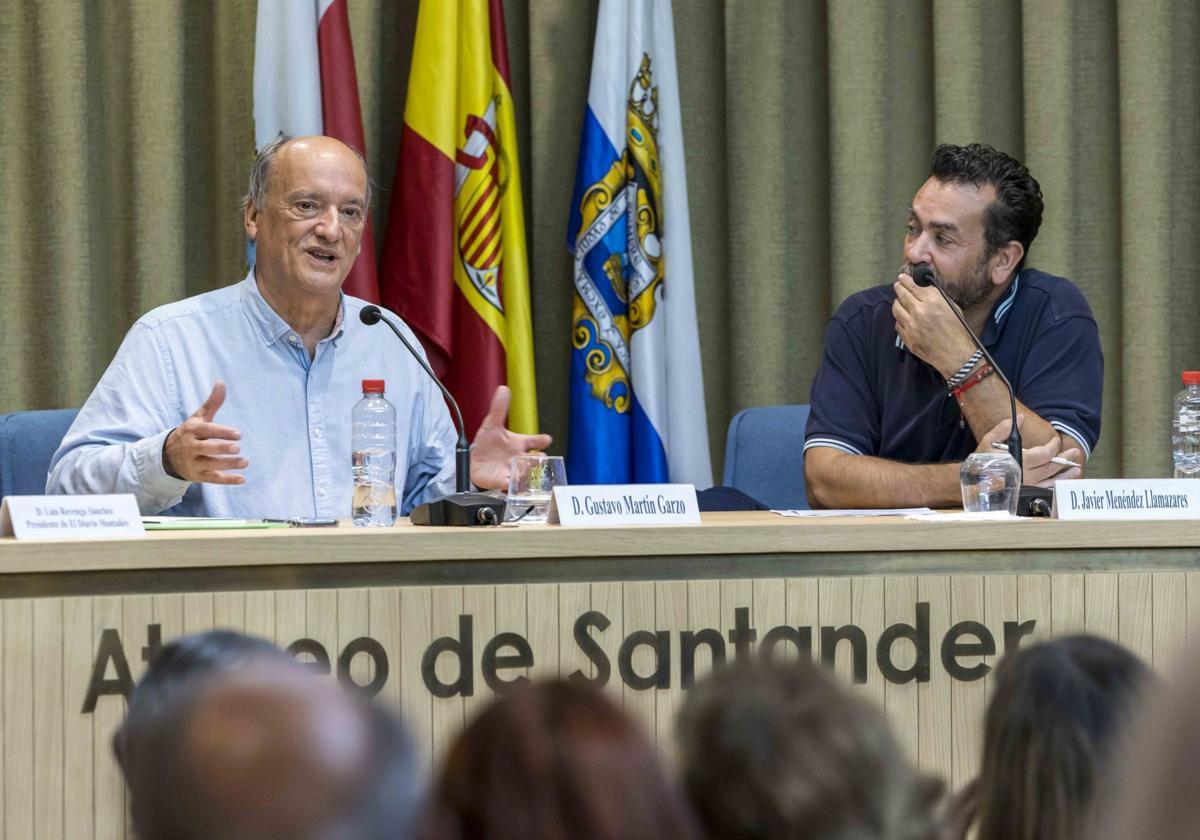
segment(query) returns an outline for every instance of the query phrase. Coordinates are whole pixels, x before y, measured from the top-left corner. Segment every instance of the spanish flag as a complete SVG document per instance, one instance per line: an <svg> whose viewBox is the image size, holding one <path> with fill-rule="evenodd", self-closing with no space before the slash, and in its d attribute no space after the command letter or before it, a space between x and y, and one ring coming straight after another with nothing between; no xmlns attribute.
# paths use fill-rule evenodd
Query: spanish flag
<svg viewBox="0 0 1200 840"><path fill-rule="evenodd" d="M514 391L508 427L520 433L535 433L538 428L532 346L528 269L514 111L501 0L422 0L419 10L400 152L380 275L382 303L399 314L419 334L434 368L462 406L467 435L475 435L497 385L508 384Z"/></svg>

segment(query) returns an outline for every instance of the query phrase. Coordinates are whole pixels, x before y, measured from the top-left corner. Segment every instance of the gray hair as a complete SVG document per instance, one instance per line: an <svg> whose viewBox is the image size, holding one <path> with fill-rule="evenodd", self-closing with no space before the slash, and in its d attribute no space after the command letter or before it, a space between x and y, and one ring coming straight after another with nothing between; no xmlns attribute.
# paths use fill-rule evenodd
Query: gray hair
<svg viewBox="0 0 1200 840"><path fill-rule="evenodd" d="M258 152L250 173L248 192L242 199L241 206L243 212L252 206L257 210L263 210L266 198L269 177L279 152L285 144L296 138L281 131L278 136L267 143ZM365 210L369 210L372 198L372 184L365 159L359 151L349 144L345 144L355 155L363 169L366 182L366 205Z"/></svg>

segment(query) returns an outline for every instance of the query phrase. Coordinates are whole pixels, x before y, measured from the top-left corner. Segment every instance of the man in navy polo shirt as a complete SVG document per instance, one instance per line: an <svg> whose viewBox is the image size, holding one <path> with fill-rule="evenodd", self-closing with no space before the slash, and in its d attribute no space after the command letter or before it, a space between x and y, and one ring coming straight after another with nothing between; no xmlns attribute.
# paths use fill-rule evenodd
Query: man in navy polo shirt
<svg viewBox="0 0 1200 840"><path fill-rule="evenodd" d="M935 151L930 175L909 208L901 272L895 283L852 294L836 311L827 329L822 363L812 387L805 447L805 473L809 497L815 507L848 508L919 506L952 507L960 505L959 463L973 451L991 451L991 442L1008 438L1011 406L1004 384L977 355L973 342L934 287L917 287L910 274L915 265L929 265L1015 388L1024 445L1024 483L1047 485L1057 480L1080 477L1082 470L1050 463L1057 454L1082 465L1099 439L1103 365L1097 327L1085 298L1071 282L1025 266L1025 258L1042 222L1043 201L1038 183L1020 162L986 145L941 146Z"/></svg>

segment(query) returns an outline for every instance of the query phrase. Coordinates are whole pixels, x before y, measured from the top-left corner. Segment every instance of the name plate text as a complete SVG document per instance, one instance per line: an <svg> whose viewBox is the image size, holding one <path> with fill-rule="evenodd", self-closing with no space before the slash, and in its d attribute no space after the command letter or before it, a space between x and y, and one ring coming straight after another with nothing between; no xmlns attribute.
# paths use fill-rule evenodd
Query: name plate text
<svg viewBox="0 0 1200 840"><path fill-rule="evenodd" d="M628 485L568 485L555 487L547 521L565 526L624 526L701 524L695 486L688 484L632 484Z"/></svg>
<svg viewBox="0 0 1200 840"><path fill-rule="evenodd" d="M0 506L0 536L12 536L24 540L86 540L109 537L144 536L144 530L136 498L131 494L114 495L44 496L6 496Z"/></svg>
<svg viewBox="0 0 1200 840"><path fill-rule="evenodd" d="M1082 479L1056 482L1053 515L1062 520L1137 520L1200 519L1200 479Z"/></svg>

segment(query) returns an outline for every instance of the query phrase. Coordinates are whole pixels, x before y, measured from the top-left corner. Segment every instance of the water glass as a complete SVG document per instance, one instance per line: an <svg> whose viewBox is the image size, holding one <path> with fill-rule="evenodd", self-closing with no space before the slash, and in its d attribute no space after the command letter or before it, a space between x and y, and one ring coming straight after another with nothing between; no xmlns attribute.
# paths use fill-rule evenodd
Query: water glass
<svg viewBox="0 0 1200 840"><path fill-rule="evenodd" d="M512 458L510 480L507 502L506 520L524 523L545 523L554 486L567 484L565 465L562 456L536 455L523 455Z"/></svg>
<svg viewBox="0 0 1200 840"><path fill-rule="evenodd" d="M969 456L962 464L960 471L960 485L964 511L970 512L1007 512L1015 517L1018 503L1021 475L1016 462L1009 453L977 453Z"/></svg>

